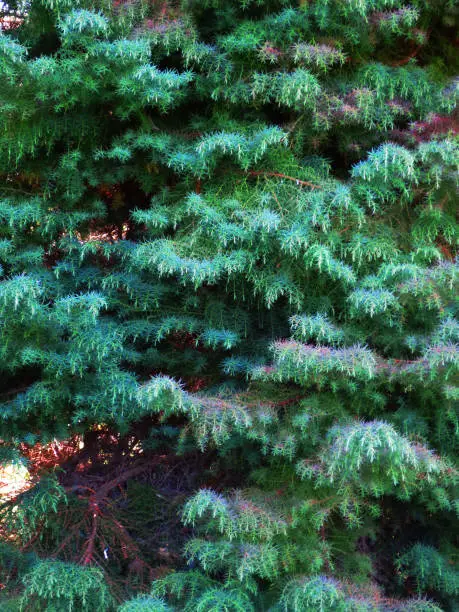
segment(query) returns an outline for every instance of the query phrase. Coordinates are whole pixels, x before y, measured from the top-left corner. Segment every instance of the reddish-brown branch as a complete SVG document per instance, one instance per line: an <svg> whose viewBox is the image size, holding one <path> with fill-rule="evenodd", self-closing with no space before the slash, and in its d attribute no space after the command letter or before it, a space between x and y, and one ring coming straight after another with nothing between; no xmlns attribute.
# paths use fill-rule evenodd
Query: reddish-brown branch
<svg viewBox="0 0 459 612"><path fill-rule="evenodd" d="M125 558L130 554L137 554L139 551L125 527L110 513L110 501L107 497L111 491L144 472L152 466L152 462L144 462L126 470L96 490L85 485L75 485L65 488L65 492L86 492L90 494L85 497L88 502L85 518L76 525L71 526L72 533L67 536L57 549L55 556L63 551L74 537L83 522L88 521L90 532L87 537L81 562L85 566L93 562L96 554L96 543L100 536L100 532L106 530L113 533L120 544ZM107 511L106 513L102 511L103 506Z"/></svg>
<svg viewBox="0 0 459 612"><path fill-rule="evenodd" d="M123 472L100 487L97 491L90 487L81 484L65 487L65 491L69 493L75 492L80 490L83 491L87 491L91 494L89 498L92 502L98 504L103 501L104 501L110 491L115 488L123 484L128 480L139 475L149 469L153 464L147 462L133 467Z"/></svg>
<svg viewBox="0 0 459 612"><path fill-rule="evenodd" d="M442 252L446 259L451 260L449 261L454 261L454 256L448 244L442 244L442 243L438 241L437 243L439 248Z"/></svg>
<svg viewBox="0 0 459 612"><path fill-rule="evenodd" d="M333 499L336 499L336 496L330 496L322 499L318 499L308 500L308 503L312 505L320 504Z"/></svg>
<svg viewBox="0 0 459 612"><path fill-rule="evenodd" d="M397 67L405 65L412 59L417 56L423 45L418 45L412 52L403 58L390 64L394 67Z"/></svg>
<svg viewBox="0 0 459 612"><path fill-rule="evenodd" d="M93 515L92 518L92 528L86 546L85 552L82 559L82 565L88 565L93 559L94 552L95 546L95 542L97 534L98 516L98 508L96 504L90 504L90 509Z"/></svg>
<svg viewBox="0 0 459 612"><path fill-rule="evenodd" d="M402 66L406 64L412 59L417 56L427 41L430 35L430 30L427 30L426 35L426 40L422 43L415 47L408 55L397 61L393 62L392 63L391 65L395 67Z"/></svg>
<svg viewBox="0 0 459 612"><path fill-rule="evenodd" d="M110 529L115 532L116 535L121 544L121 548L124 559L128 558L129 555L134 556L140 554L139 548L129 534L127 530L119 521L112 517L111 520L112 525L110 525Z"/></svg>
<svg viewBox="0 0 459 612"><path fill-rule="evenodd" d="M69 487L65 487L65 492L70 493L75 492L81 490L89 491L91 494L95 495L96 491L92 488L88 487L84 485L74 485Z"/></svg>
<svg viewBox="0 0 459 612"><path fill-rule="evenodd" d="M321 186L308 181L306 181L281 173L270 171L260 171L250 170L245 172L251 176L258 176L273 177L285 179L294 182L298 185L310 187L312 189L321 189Z"/></svg>
<svg viewBox="0 0 459 612"><path fill-rule="evenodd" d="M1 398L10 396L11 395L19 394L29 389L30 385L28 385L17 388L1 393L0 394Z"/></svg>
<svg viewBox="0 0 459 612"><path fill-rule="evenodd" d="M38 539L42 532L43 526L40 526L37 530L33 537L26 542L21 548L21 552L25 551L27 549Z"/></svg>
<svg viewBox="0 0 459 612"><path fill-rule="evenodd" d="M147 462L133 467L120 474L116 477L99 488L94 497L94 502L100 503L108 494L111 490L126 482L128 480L135 477L148 470L152 466L152 462Z"/></svg>
<svg viewBox="0 0 459 612"><path fill-rule="evenodd" d="M57 557L65 548L69 543L75 536L75 532L77 532L85 521L83 518L82 520L68 527L70 531L66 538L62 541L57 549L53 554L53 557Z"/></svg>
<svg viewBox="0 0 459 612"><path fill-rule="evenodd" d="M307 397L307 396L308 395L305 394L277 402L268 402L269 405L273 407L281 407L290 405L298 402Z"/></svg>
<svg viewBox="0 0 459 612"><path fill-rule="evenodd" d="M277 401L278 402L273 401L263 402L243 402L244 406L248 408L253 407L264 406L268 406L274 408L279 408L297 403L309 396L306 394L302 394L294 397L283 400Z"/></svg>

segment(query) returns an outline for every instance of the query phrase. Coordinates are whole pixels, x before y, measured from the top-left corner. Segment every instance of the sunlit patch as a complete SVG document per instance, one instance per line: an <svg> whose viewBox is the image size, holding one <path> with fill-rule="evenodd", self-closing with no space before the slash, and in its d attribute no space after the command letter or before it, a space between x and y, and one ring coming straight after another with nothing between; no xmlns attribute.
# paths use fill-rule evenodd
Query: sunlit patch
<svg viewBox="0 0 459 612"><path fill-rule="evenodd" d="M11 463L0 466L0 499L3 501L14 497L31 487L32 483L28 469L23 464L17 463Z"/></svg>

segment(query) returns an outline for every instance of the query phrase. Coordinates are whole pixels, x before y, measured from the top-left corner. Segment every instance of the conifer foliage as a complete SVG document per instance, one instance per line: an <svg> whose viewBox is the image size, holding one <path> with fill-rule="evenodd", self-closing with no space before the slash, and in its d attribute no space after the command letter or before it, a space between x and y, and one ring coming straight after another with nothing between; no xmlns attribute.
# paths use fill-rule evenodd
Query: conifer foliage
<svg viewBox="0 0 459 612"><path fill-rule="evenodd" d="M31 475L20 491L1 496L0 607L6 610L161 612L453 611L459 607L457 465L459 446L457 277L459 144L457 138L457 5L449 0L32 0L0 4L0 446L2 464L24 465Z"/></svg>

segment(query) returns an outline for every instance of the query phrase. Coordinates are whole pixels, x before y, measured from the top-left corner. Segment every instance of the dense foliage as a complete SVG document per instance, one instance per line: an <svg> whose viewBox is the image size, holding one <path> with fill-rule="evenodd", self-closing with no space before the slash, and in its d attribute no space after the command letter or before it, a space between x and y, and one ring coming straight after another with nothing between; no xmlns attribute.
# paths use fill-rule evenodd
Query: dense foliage
<svg viewBox="0 0 459 612"><path fill-rule="evenodd" d="M457 463L459 446L456 215L459 157L455 112L457 93L457 5L447 0L157 0L35 0L0 5L4 32L0 32L0 446L2 463L27 466L29 480L1 501L0 600L1 610L250 612L453 610L459 609Z"/></svg>

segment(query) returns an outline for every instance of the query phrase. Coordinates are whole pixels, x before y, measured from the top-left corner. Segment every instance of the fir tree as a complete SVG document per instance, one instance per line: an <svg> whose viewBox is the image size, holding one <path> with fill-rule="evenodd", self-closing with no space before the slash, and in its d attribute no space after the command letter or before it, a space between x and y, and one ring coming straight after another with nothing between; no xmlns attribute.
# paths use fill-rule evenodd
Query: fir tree
<svg viewBox="0 0 459 612"><path fill-rule="evenodd" d="M27 465L31 476L21 492L2 499L1 606L11 610L229 611L454 610L459 604L457 561L457 454L459 448L457 278L457 201L459 150L456 128L457 62L454 39L458 8L448 0L297 0L187 0L155 3L143 0L34 0L1 4L0 59L0 432L2 464ZM181 557L161 543L181 533ZM174 469L189 475L178 483Z"/></svg>

